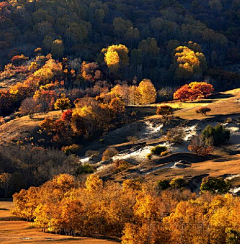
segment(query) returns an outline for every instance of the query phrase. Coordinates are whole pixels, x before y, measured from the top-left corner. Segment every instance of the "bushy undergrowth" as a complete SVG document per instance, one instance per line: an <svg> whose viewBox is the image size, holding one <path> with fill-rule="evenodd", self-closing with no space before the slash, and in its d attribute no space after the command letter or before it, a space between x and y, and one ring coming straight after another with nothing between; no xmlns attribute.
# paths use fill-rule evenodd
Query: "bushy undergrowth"
<svg viewBox="0 0 240 244"><path fill-rule="evenodd" d="M70 173L76 166L77 159L74 155L66 156L65 153L56 149L45 149L45 148L27 145L28 146L11 146L9 145L4 147L0 147L0 178L3 174L3 183L0 184L0 197L11 197L13 193L23 188L27 188L31 186L37 186L45 182L50 179L55 175L61 173L66 172Z"/></svg>

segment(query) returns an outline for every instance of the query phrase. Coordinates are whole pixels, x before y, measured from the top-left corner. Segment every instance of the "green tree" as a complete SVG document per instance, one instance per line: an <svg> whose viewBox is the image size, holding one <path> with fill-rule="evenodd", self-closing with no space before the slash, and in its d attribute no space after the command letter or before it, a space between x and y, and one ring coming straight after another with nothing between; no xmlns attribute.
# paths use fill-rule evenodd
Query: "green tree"
<svg viewBox="0 0 240 244"><path fill-rule="evenodd" d="M202 137L205 142L209 144L209 141L212 141L215 146L223 144L230 139L230 131L223 126L224 125L219 124L214 127L210 125L206 126L206 127L202 132Z"/></svg>
<svg viewBox="0 0 240 244"><path fill-rule="evenodd" d="M57 39L53 41L51 47L51 52L53 56L58 58L58 59L63 56L64 49L64 45L62 40L58 39Z"/></svg>
<svg viewBox="0 0 240 244"><path fill-rule="evenodd" d="M201 184L200 189L202 192L207 191L211 192L213 194L217 193L218 194L224 194L228 192L230 190L231 186L231 185L229 181L225 181L223 178L219 177L218 178L212 177L206 177L208 178L204 178Z"/></svg>

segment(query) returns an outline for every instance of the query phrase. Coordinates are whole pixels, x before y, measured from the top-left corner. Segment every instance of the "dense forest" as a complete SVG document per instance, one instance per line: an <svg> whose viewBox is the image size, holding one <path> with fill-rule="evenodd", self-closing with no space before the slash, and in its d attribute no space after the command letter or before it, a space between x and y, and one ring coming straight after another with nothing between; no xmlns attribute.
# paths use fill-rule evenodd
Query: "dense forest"
<svg viewBox="0 0 240 244"><path fill-rule="evenodd" d="M219 0L187 1L151 1L90 1L42 1L3 1L0 5L1 12L0 27L1 38L0 43L0 64L3 69L13 56L23 54L27 57L33 57L35 48L41 47L45 55L51 52L54 58L58 59L64 57L80 62L85 61L89 62L95 61L104 66L102 49L113 44L124 44L128 49L129 62L123 64L121 72L115 72L113 79L124 79L131 80L136 76L139 81L144 78L150 78L158 88L168 85L178 86L188 79L201 80L206 74L216 80L216 68L231 64L239 63L239 42L237 33L239 29L239 12L240 4L238 0L231 0L223 1ZM205 56L200 58L207 58L200 66L186 72L177 69L177 64L173 57L175 48L182 45L187 46L196 52L202 52ZM224 74L229 78L232 74ZM206 61L210 69L207 70ZM224 89L223 83L220 89Z"/></svg>

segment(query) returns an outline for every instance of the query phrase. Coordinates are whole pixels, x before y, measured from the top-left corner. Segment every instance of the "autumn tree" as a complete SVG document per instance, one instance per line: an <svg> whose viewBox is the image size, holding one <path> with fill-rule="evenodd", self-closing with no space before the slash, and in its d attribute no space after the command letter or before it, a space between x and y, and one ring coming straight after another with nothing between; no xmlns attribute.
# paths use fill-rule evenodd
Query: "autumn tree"
<svg viewBox="0 0 240 244"><path fill-rule="evenodd" d="M59 97L54 104L54 107L57 111L58 109L62 110L62 111L71 107L71 102L69 98L66 98L64 94L62 94L60 99Z"/></svg>
<svg viewBox="0 0 240 244"><path fill-rule="evenodd" d="M98 191L102 190L103 186L103 182L99 177L99 176L95 174L91 174L87 179L85 185L86 185L86 189L90 192Z"/></svg>
<svg viewBox="0 0 240 244"><path fill-rule="evenodd" d="M118 45L112 45L106 48L102 49L102 53L104 54L104 60L108 67L110 71L111 72L116 73L120 67L121 68L126 67L128 64L129 66L129 59L128 54L129 50L128 49L125 45L120 44Z"/></svg>
<svg viewBox="0 0 240 244"><path fill-rule="evenodd" d="M208 82L192 82L189 84L187 84L183 86L176 91L173 96L174 99L177 99L181 101L186 101L190 100L191 101L197 99L204 98L210 96L214 89L212 85L207 83Z"/></svg>
<svg viewBox="0 0 240 244"><path fill-rule="evenodd" d="M117 115L124 114L125 112L125 103L118 97L114 97L116 98L112 98L109 105L109 109L113 112L113 116L116 117Z"/></svg>
<svg viewBox="0 0 240 244"><path fill-rule="evenodd" d="M81 134L85 136L89 137L93 136L94 133L98 133L108 128L109 124L111 120L110 112L108 106L101 104L95 100L94 101L93 99L92 104L80 106L73 110L71 124L73 131Z"/></svg>
<svg viewBox="0 0 240 244"><path fill-rule="evenodd" d="M101 235L110 236L114 235L122 238L122 243L127 244L146 244L153 243L157 244L168 243L195 244L199 243L204 244L211 243L215 244L222 243L238 243L240 220L238 216L240 202L239 198L229 194L223 195L219 195L214 190L214 195L210 193L203 193L198 195L182 188L186 183L185 179L177 178L171 181L172 190L156 190L153 186L146 184L140 180L132 179L125 180L121 186L119 183L108 182L104 184L100 177L96 173L90 175L87 179L84 186L79 186L73 176L66 174L61 174L56 176L51 180L38 187L32 187L27 190L23 190L13 196L15 206L13 213L18 216L34 221L34 226L38 226L44 231L72 235L90 236ZM217 187L225 192L226 186L218 182ZM170 186L169 181L161 185L165 188ZM120 161L117 165L121 165Z"/></svg>
<svg viewBox="0 0 240 244"><path fill-rule="evenodd" d="M27 57L23 54L19 55L16 55L12 57L11 61L14 65L15 64L19 65L30 58Z"/></svg>
<svg viewBox="0 0 240 244"><path fill-rule="evenodd" d="M140 104L147 104L154 103L156 101L157 93L155 88L151 81L149 79L145 79L140 82L138 87L138 91L140 95Z"/></svg>
<svg viewBox="0 0 240 244"><path fill-rule="evenodd" d="M211 153L212 151L212 145L208 143L206 143L203 139L201 135L197 135L199 136L194 136L191 141L189 146L188 147L189 151L190 151L197 154L197 155L201 156L205 156Z"/></svg>
<svg viewBox="0 0 240 244"><path fill-rule="evenodd" d="M97 73L101 72L100 73L102 72L100 71L97 63L93 62L89 63L83 62L81 66L81 76L86 80L90 81L94 81L96 77L97 78L100 78L101 76L102 75Z"/></svg>
<svg viewBox="0 0 240 244"><path fill-rule="evenodd" d="M174 62L175 67L176 65L175 75L175 79L178 80L188 80L195 77L201 77L204 72L206 72L207 65L206 60L204 54L200 52L196 52L190 48L186 46L180 46L175 49Z"/></svg>

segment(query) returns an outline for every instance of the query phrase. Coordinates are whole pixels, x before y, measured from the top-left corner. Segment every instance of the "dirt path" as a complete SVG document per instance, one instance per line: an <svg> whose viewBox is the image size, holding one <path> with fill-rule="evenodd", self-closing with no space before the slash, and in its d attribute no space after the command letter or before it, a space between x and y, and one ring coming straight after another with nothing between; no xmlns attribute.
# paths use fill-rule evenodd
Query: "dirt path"
<svg viewBox="0 0 240 244"><path fill-rule="evenodd" d="M21 243L34 244L38 243L45 244L59 244L63 243L72 244L113 244L119 242L103 239L99 239L84 237L75 237L53 234L40 232L42 231L38 228L33 228L31 224L32 223L20 220L17 221L15 217L11 215L10 211L13 207L13 202L0 201L0 244L17 244Z"/></svg>

